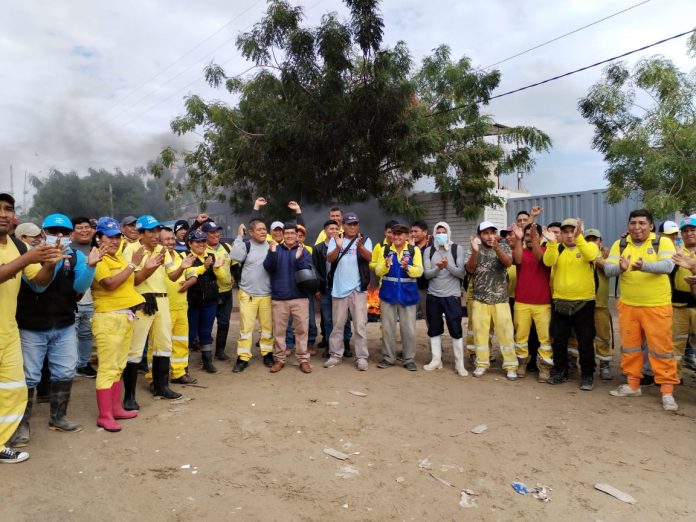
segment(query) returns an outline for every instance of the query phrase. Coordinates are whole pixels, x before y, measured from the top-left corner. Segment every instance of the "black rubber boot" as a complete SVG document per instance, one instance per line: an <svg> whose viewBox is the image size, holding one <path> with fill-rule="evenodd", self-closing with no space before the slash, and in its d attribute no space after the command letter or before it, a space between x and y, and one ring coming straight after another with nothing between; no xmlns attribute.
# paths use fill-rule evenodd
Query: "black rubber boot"
<svg viewBox="0 0 696 522"><path fill-rule="evenodd" d="M229 325L218 325L216 336L215 358L222 361L226 361L230 359L225 353L226 344L229 330Z"/></svg>
<svg viewBox="0 0 696 522"><path fill-rule="evenodd" d="M19 448L27 446L30 441L30 421L34 400L35 388L28 388L28 398L26 408L20 423L8 444L13 448Z"/></svg>
<svg viewBox="0 0 696 522"><path fill-rule="evenodd" d="M183 396L179 393L175 392L169 388L170 361L169 357L153 356L152 369L153 381L154 387L153 392L153 396L158 397L162 397L166 399L177 399Z"/></svg>
<svg viewBox="0 0 696 522"><path fill-rule="evenodd" d="M213 364L213 355L211 349L205 350L206 346L203 346L201 352L201 361L203 369L208 373L213 373L211 374L218 373L217 368Z"/></svg>
<svg viewBox="0 0 696 522"><path fill-rule="evenodd" d="M45 358L41 372L41 379L39 383L36 387L36 403L50 403L50 372L47 358Z"/></svg>
<svg viewBox="0 0 696 522"><path fill-rule="evenodd" d="M128 362L123 372L123 388L124 392L123 403L123 408L128 411L140 410L140 407L135 398L135 391L137 382L139 367L139 363Z"/></svg>
<svg viewBox="0 0 696 522"><path fill-rule="evenodd" d="M56 431L71 432L78 432L82 430L82 426L76 423L69 421L66 417L67 409L70 397L72 384L72 380L56 381L51 382L50 397L50 406L49 429Z"/></svg>

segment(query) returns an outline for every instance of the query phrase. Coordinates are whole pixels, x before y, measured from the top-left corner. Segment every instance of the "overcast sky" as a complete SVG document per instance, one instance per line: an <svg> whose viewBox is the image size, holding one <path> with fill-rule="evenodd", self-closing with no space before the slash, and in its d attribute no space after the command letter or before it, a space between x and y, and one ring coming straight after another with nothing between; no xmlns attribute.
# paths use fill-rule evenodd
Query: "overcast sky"
<svg viewBox="0 0 696 522"><path fill-rule="evenodd" d="M0 20L0 74L3 79L0 98L0 189L10 189L10 164L14 167L15 194L20 195L25 171L43 176L52 168L85 173L88 167L127 170L146 164L166 145L185 147L193 142L177 140L169 130L170 119L183 112L183 96L192 93L225 100L225 92L208 89L202 78L202 66L211 61L223 65L229 76L247 69L234 44L236 36L260 19L266 7L265 0L162 0L136 1L72 0L68 2L21 1L5 5ZM405 39L416 63L442 42L451 46L454 58L467 55L475 66L486 66L638 3L642 0L467 0L386 0L381 4L387 46ZM600 67L493 102L483 110L505 125L533 125L547 132L555 143L550 153L540 156L535 170L523 183L534 194L574 191L604 187L604 161L590 146L592 128L577 114L576 103L600 77ZM600 61L696 27L696 3L692 0L651 0L639 7L497 66L503 74L498 94ZM676 62L684 71L694 68L694 61L687 57L685 37L628 57L629 64L658 53ZM330 11L347 12L339 0L303 0L307 24L316 25L322 14Z"/></svg>

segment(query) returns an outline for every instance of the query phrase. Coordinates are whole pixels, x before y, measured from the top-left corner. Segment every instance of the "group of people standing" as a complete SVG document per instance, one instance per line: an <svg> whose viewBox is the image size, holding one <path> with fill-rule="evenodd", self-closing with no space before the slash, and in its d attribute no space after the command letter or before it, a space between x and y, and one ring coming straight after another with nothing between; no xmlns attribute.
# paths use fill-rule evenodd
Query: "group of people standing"
<svg viewBox="0 0 696 522"><path fill-rule="evenodd" d="M240 225L231 245L221 239L221 227L203 213L192 223L182 220L167 228L154 216L91 219L52 214L39 227L26 222L13 229L14 197L0 193L0 301L10 313L0 320L0 448L0 463L22 462L31 438L30 422L34 400L50 402L49 428L69 433L82 429L66 417L74 376L96 377L97 425L110 432L121 431L121 420L136 418L140 407L135 397L139 372L145 372L153 396L176 400L182 396L170 384L197 384L189 369L190 351L199 351L202 370L211 374L219 372L213 361L225 361L235 284L238 288L240 330L232 372L244 373L252 359L254 330L261 330L257 345L263 362L273 374L282 371L293 348L301 373L312 373L311 357L324 347L325 369L351 358L358 372L369 370L367 289L378 285L382 337L379 370L401 363L408 371L416 371L416 319L425 317L432 360L423 369L431 371L443 368L443 334L447 324L457 375L467 376L466 353L474 366L473 377L483 377L491 366L491 337L497 337L507 379L516 380L536 365L540 381L559 385L568 379L578 353L581 390L592 390L596 356L602 379L611 379L611 316L608 310L608 277L619 276L621 291L618 306L622 345L622 370L628 381L610 393L624 397L638 396L644 375L643 351L661 390L664 409L677 410L672 388L679 383L688 335L695 331L696 215L684 219L679 227L683 246L655 234L650 213L637 209L629 217L627 235L607 249L602 246L601 233L572 218L543 227L536 222L543 209L518 214L516 223L504 231L484 220L466 248L453 242L449 224L440 221L430 230L422 220L408 225L388 221L383 240L375 244L361 232L358 214L333 207L313 246L309 244L300 205L292 200L293 221L265 223L260 215L267 200L257 197L250 222ZM467 295L468 335L462 329L462 295ZM89 362L94 346L98 363L96 372ZM318 329L315 310L318 304L321 320Z"/></svg>

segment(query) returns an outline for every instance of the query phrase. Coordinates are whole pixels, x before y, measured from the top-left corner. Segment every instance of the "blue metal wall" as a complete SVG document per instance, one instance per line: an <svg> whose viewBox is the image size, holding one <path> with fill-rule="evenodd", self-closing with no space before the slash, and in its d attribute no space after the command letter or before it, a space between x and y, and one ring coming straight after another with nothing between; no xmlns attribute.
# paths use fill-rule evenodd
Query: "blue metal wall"
<svg viewBox="0 0 696 522"><path fill-rule="evenodd" d="M625 231L629 213L633 210L642 207L641 199L637 197L626 199L614 205L606 203L606 189L599 189L573 193L569 193L535 196L531 196L509 199L507 203L508 219L513 222L517 213L521 210L529 211L532 206L540 205L544 209L539 222L544 225L554 221L561 221L566 218L571 217L583 219L586 228L598 228L602 234L604 244L609 247Z"/></svg>

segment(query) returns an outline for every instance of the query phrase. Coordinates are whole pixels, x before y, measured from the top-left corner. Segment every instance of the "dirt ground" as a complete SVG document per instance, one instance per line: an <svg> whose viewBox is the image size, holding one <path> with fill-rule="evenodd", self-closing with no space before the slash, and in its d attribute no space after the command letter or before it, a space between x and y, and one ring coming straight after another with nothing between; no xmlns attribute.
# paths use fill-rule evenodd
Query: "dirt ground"
<svg viewBox="0 0 696 522"><path fill-rule="evenodd" d="M450 339L443 339L445 369L428 373L420 368L429 361L424 321L418 321L418 373L398 367L379 370L379 324L369 324L370 369L359 373L350 362L325 370L320 357L313 358L314 373L304 376L294 363L272 376L256 357L243 375L231 374L232 362L216 363L221 372L211 376L198 370L199 354L192 355L192 372L206 388L176 386L190 401L174 402L152 399L141 376L139 387L140 416L123 422L123 431L113 434L97 429L93 380L77 378L69 418L83 424L85 430L74 435L47 430L48 404L34 407L29 461L0 469L5 499L0 508L1 521L76 520L465 520L670 521L693 520L696 507L694 492L696 433L696 385L693 372L686 371L684 384L674 392L681 409L675 414L662 411L657 387L644 388L643 398L625 399L610 397L607 392L623 380L597 381L593 392L579 392L577 379L556 387L537 383L534 375L509 383L498 368L480 379L454 375ZM510 484L521 480L531 489L539 483L551 487L548 504L530 495L517 495ZM595 483L607 483L635 497L636 504L626 504L593 488ZM465 488L474 492L475 508L460 507L460 494ZM329 447L350 455L344 462L323 453ZM470 429L484 423L489 429L474 435ZM235 351L232 333L227 352Z"/></svg>

